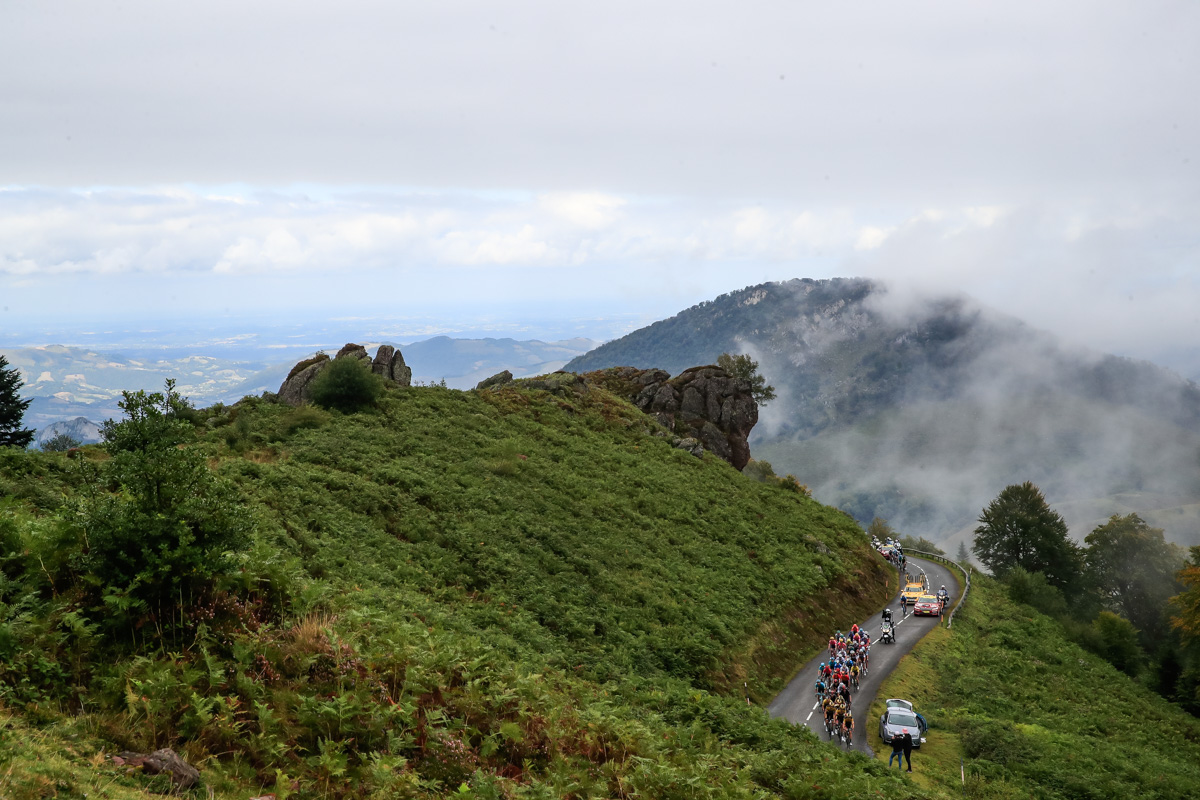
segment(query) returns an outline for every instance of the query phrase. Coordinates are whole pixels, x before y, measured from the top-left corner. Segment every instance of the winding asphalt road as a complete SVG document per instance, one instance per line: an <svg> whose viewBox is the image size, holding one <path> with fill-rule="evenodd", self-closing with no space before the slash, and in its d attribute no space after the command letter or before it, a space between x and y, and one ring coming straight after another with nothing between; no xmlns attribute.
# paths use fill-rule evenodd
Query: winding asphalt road
<svg viewBox="0 0 1200 800"><path fill-rule="evenodd" d="M901 616L898 592L888 605L892 608L897 643L889 645L878 642L882 619L882 610L866 620L858 623L861 628L866 628L872 639L868 674L860 680L860 687L852 697L852 708L855 714L855 730L852 743L854 749L874 754L867 741L878 742L879 719L869 719L867 713L884 679L925 634L942 622L938 617ZM818 667L829 655L824 651L800 668L792 680L767 708L770 716L806 725L822 740L828 740L814 693ZM945 583L951 598L947 611L956 603L961 588L951 567L933 561L908 557L906 569L909 574L916 576L923 572L928 578L932 593Z"/></svg>

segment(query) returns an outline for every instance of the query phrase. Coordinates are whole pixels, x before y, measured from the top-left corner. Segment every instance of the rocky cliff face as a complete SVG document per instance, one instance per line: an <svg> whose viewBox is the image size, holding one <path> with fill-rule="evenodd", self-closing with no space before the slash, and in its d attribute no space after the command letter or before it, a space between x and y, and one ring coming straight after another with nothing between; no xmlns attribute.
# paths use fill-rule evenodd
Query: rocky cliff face
<svg viewBox="0 0 1200 800"><path fill-rule="evenodd" d="M673 378L663 370L620 367L585 374L585 378L627 398L665 427L682 437L681 445L694 450L695 446L689 439L741 470L751 458L747 439L758 418L758 408L748 383L735 378L717 366L699 366L688 369Z"/></svg>
<svg viewBox="0 0 1200 800"><path fill-rule="evenodd" d="M401 386L411 386L411 369L407 367L400 351L389 345L380 345L373 360L363 345L348 343L339 350L334 359L353 358L369 362L371 370L386 380ZM279 400L294 406L298 406L310 400L310 384L333 359L322 353L299 363L293 368L281 386L278 394Z"/></svg>

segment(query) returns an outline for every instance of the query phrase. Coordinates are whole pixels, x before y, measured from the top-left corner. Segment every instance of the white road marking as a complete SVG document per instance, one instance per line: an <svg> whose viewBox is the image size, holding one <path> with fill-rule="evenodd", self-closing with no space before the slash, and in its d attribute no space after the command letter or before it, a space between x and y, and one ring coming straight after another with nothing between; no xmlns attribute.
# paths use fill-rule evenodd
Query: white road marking
<svg viewBox="0 0 1200 800"><path fill-rule="evenodd" d="M808 716L805 721L807 723L811 718L813 714L813 713L811 710Z"/></svg>

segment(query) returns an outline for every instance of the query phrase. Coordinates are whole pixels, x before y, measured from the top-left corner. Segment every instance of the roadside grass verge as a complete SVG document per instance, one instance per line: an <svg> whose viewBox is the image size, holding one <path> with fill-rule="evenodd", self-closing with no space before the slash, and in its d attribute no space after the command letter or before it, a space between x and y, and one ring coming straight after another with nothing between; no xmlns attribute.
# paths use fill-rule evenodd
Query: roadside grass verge
<svg viewBox="0 0 1200 800"><path fill-rule="evenodd" d="M1194 798L1200 784L1200 722L1134 682L1106 662L1071 643L1057 623L1030 608L1010 602L1001 586L985 575L972 578L972 595L956 617L953 630L938 629L923 639L884 684L871 713L871 743L881 761L888 760L876 730L886 697L908 698L930 723L929 740L914 757L914 780L920 785L962 795L959 758L966 764L966 798Z"/></svg>

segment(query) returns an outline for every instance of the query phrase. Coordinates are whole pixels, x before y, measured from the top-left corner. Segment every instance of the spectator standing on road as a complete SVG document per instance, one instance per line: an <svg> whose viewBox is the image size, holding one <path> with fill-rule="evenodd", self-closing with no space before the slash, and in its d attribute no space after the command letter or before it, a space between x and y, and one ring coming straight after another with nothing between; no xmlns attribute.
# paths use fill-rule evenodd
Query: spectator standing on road
<svg viewBox="0 0 1200 800"><path fill-rule="evenodd" d="M905 729L902 739L903 754L908 766L906 771L912 773L911 758L911 754L913 747L913 739L911 734Z"/></svg>
<svg viewBox="0 0 1200 800"><path fill-rule="evenodd" d="M899 762L898 766L901 770L903 767L903 740L901 736L894 736L891 742L892 748L892 752L889 758L889 769L894 758Z"/></svg>

